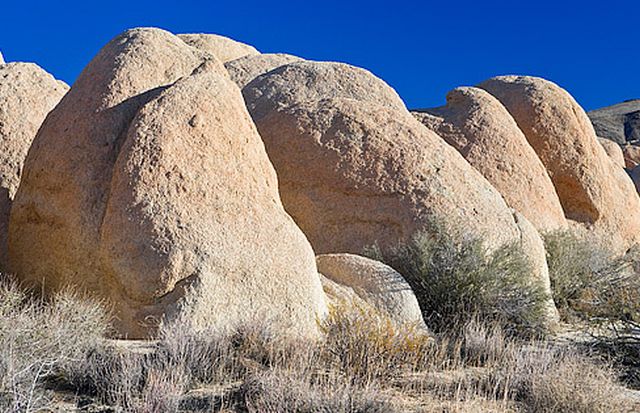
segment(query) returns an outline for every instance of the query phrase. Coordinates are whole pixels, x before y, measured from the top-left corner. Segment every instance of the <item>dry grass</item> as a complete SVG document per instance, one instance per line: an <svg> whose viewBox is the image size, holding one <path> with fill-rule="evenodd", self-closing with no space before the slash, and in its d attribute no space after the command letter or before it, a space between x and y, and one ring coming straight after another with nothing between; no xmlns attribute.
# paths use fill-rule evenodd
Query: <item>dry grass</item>
<svg viewBox="0 0 640 413"><path fill-rule="evenodd" d="M570 232L558 232L545 236L554 299L564 321L584 324L593 338L589 343L590 349L610 357L624 368L627 382L640 388L640 251L633 249L623 256L613 256L602 244Z"/></svg>
<svg viewBox="0 0 640 413"><path fill-rule="evenodd" d="M512 412L631 412L638 408L626 398L613 370L566 347L556 347L541 341L522 342L508 336L497 322L490 326L471 320L457 335L441 336L437 341L413 331L399 329L378 316L334 311L324 326L327 336L323 342L282 341L264 334L260 328L248 330L231 337L210 337L173 328L166 328L162 338L150 348L134 351L113 345L94 351L76 371L84 372L75 383L77 391L91 396L98 402L134 412L197 411L263 412L383 412L430 411L459 412L479 411ZM197 388L202 395L195 401L188 394Z"/></svg>
<svg viewBox="0 0 640 413"><path fill-rule="evenodd" d="M69 295L61 295L50 302L36 301L11 286L1 288L0 348L3 358L3 411L27 412L50 406L64 388L72 398L126 412L412 412L581 412L586 413L638 411L640 407L628 399L609 366L580 354L572 347L561 347L532 339L524 341L505 331L500 322L473 319L432 339L413 329L400 328L381 316L335 308L322 326L325 339L317 342L276 337L261 325L224 337L189 330L176 325L165 325L155 342L118 342L100 338L106 330L105 317L92 302ZM55 385L58 392L45 390Z"/></svg>
<svg viewBox="0 0 640 413"><path fill-rule="evenodd" d="M35 411L49 403L49 395L43 386L43 380L57 377L62 372L83 361L87 353L93 350L103 338L108 326L108 318L99 302L68 292L58 294L49 301L39 300L22 291L15 283L5 281L0 283L0 411L28 412Z"/></svg>

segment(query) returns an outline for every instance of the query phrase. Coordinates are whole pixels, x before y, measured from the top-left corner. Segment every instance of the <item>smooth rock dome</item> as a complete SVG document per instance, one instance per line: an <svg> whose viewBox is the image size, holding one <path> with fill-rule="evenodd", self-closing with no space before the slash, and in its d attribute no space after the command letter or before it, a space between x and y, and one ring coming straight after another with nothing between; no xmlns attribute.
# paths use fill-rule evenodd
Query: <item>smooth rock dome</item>
<svg viewBox="0 0 640 413"><path fill-rule="evenodd" d="M285 54L263 54L255 55L251 54L225 63L225 67L229 73L230 77L241 89L258 76L260 75L287 64L298 61L302 61L302 59L296 56Z"/></svg>
<svg viewBox="0 0 640 413"><path fill-rule="evenodd" d="M428 229L431 220L445 220L468 228L469 233L486 239L489 246L498 246L516 237L517 230L511 214L501 195L451 147L411 116L407 110L403 112L373 103L347 99L324 99L273 111L256 122L270 158L278 174L281 196L285 207L307 236L317 253L347 252L358 254L366 247L378 243L382 247L389 247L408 240L417 232Z"/></svg>
<svg viewBox="0 0 640 413"><path fill-rule="evenodd" d="M296 104L333 98L345 98L365 102L373 103L406 112L406 108L400 96L389 85L366 70L342 63L304 61L287 64L258 77L245 86L242 91L249 110L254 120L258 121L264 116L275 110L296 105Z"/></svg>
<svg viewBox="0 0 640 413"><path fill-rule="evenodd" d="M541 232L548 232L565 228L567 225L561 205L551 180L544 166L510 114L498 100L482 89L471 87L459 87L447 93L447 106L413 112L414 116L426 126L435 132L454 148L500 192L510 206L520 212Z"/></svg>
<svg viewBox="0 0 640 413"><path fill-rule="evenodd" d="M58 80L38 66L32 63L13 62L4 64L0 54L0 271L7 271L7 239L11 204L19 185L22 173L24 160L38 130L49 112L58 104L69 88L64 82Z"/></svg>
<svg viewBox="0 0 640 413"><path fill-rule="evenodd" d="M591 230L597 237L606 239L614 251L623 252L640 241L640 201L631 180L626 173L611 161L597 139L593 126L584 111L568 92L551 82L540 78L525 76L500 76L488 80L478 85L497 98L509 111L546 168L557 192L566 217Z"/></svg>
<svg viewBox="0 0 640 413"><path fill-rule="evenodd" d="M387 317L398 325L417 329L426 333L428 330L416 297L410 286L402 275L384 263L354 254L325 254L316 257L318 271L327 279L323 281L325 293L335 301L337 306L354 306L356 311L366 311L368 307ZM356 308L360 306L365 308Z"/></svg>
<svg viewBox="0 0 640 413"><path fill-rule="evenodd" d="M201 34L177 34L179 38L189 45L213 55L224 63L249 55L258 55L259 53L254 47L220 35L199 33Z"/></svg>
<svg viewBox="0 0 640 413"><path fill-rule="evenodd" d="M178 37L158 29L133 29L115 38L91 61L60 105L52 112L38 134L25 164L24 178L16 197L10 228L10 265L25 283L39 285L49 292L74 284L110 301L115 309L118 334L129 337L147 337L161 319L225 333L243 325L267 322L277 332L312 337L318 333L317 321L327 310L311 246L280 204L276 176L238 90L216 58L184 43Z"/></svg>

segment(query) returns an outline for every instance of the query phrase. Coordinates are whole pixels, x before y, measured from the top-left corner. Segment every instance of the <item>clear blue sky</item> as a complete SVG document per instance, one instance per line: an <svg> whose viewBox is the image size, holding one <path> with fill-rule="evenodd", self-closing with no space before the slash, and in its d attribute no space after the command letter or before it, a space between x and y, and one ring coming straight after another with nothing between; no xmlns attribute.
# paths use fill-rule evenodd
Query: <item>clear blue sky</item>
<svg viewBox="0 0 640 413"><path fill-rule="evenodd" d="M156 26L175 32L206 32L222 34L253 45L263 52L286 52L310 59L342 61L369 69L395 87L410 108L442 105L447 91L459 85L472 85L491 76L502 74L527 74L545 77L568 89L585 108L591 109L632 98L640 98L640 59L638 21L640 14L640 2L611 0L594 3L556 0L500 1L346 1L198 1L53 1L3 0L0 9L0 49L8 61L35 61L57 77L71 83L100 47L124 29L139 26Z"/></svg>

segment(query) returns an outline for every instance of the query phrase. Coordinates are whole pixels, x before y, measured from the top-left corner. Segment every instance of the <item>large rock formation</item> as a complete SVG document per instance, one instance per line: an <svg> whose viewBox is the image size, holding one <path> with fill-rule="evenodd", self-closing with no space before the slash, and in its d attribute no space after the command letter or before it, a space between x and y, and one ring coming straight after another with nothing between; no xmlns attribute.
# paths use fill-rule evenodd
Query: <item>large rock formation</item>
<svg viewBox="0 0 640 413"><path fill-rule="evenodd" d="M484 81L480 86L499 99L509 111L544 164L553 182L567 218L580 223L593 230L600 236L607 238L615 250L622 251L640 241L640 201L628 176L611 161L597 140L594 129L584 111L567 92L553 83L540 78L521 76L501 76Z"/></svg>
<svg viewBox="0 0 640 413"><path fill-rule="evenodd" d="M259 53L254 47L234 40L223 36L212 34L180 34L177 36L189 45L201 50L209 53L215 56L223 63L224 63L249 55L258 55Z"/></svg>
<svg viewBox="0 0 640 413"><path fill-rule="evenodd" d="M567 227L563 211L552 183L543 165L510 114L499 101L484 90L472 87L461 87L448 92L446 106L413 112L414 116L430 129L434 131L451 145L501 193L509 205L524 215L541 232L553 231Z"/></svg>
<svg viewBox="0 0 640 413"><path fill-rule="evenodd" d="M20 63L16 62L4 64L0 55L0 270L6 270L7 237L10 207L19 184L24 160L40 126L49 112L60 100L69 89L67 85L52 76L36 65L31 63Z"/></svg>
<svg viewBox="0 0 640 413"><path fill-rule="evenodd" d="M323 282L325 293L337 306L355 307L355 311L380 313L399 325L407 327L411 327L427 332L428 330L423 318L416 296L403 276L392 268L380 262L360 256L351 254L327 254L316 257L318 270L325 278Z"/></svg>
<svg viewBox="0 0 640 413"><path fill-rule="evenodd" d="M292 63L278 68L253 80L243 90L243 95L253 119L256 121L278 109L293 106L300 103L332 98L344 98L373 103L393 109L407 111L404 103L395 91L383 81L364 69L341 63L304 61Z"/></svg>
<svg viewBox="0 0 640 413"><path fill-rule="evenodd" d="M640 100L630 100L621 103L591 111L587 113L593 125L598 136L611 140L621 145L630 142L636 142L640 141Z"/></svg>
<svg viewBox="0 0 640 413"><path fill-rule="evenodd" d="M71 90L43 124L26 161L23 180L17 193L10 225L9 255L12 268L28 284L41 284L48 291L76 284L111 301L115 308L119 333L133 337L146 336L161 317L203 328L227 332L242 324L269 322L271 326L291 334L314 335L317 331L317 318L327 311L311 246L280 204L276 176L236 86L228 78L221 64L210 54L191 47L172 34L158 29L133 29L115 38L89 63Z"/></svg>
<svg viewBox="0 0 640 413"><path fill-rule="evenodd" d="M225 63L225 67L229 73L232 80L241 88L245 86L255 78L260 75L268 72L274 69L292 62L301 61L302 59L293 55L283 54L261 54L259 55L248 55Z"/></svg>
<svg viewBox="0 0 640 413"><path fill-rule="evenodd" d="M512 216L499 193L452 148L416 120L406 111L395 110L375 103L342 98L318 100L274 110L257 120L257 125L279 177L281 197L286 208L303 230L318 253L345 252L360 254L365 247L378 243L382 247L389 247L408 240L417 232L428 229L433 221L445 220L468 229L468 233L487 238L488 245L497 246L516 238L517 231Z"/></svg>

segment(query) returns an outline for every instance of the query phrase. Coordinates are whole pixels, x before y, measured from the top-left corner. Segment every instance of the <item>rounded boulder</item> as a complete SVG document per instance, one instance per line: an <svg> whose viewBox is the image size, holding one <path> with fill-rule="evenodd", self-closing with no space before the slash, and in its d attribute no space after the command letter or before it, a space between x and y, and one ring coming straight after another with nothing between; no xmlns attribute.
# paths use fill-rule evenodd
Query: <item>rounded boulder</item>
<svg viewBox="0 0 640 413"><path fill-rule="evenodd" d="M598 141L593 127L586 114L569 93L552 82L540 78L525 76L501 76L484 81L479 86L495 96L509 111L546 168L555 187L567 219L574 221L593 231L596 236L609 238L613 250L623 252L640 241L640 201L631 180L626 173L612 162Z"/></svg>
<svg viewBox="0 0 640 413"><path fill-rule="evenodd" d="M561 205L552 182L544 166L510 114L498 100L482 89L471 87L460 87L448 92L446 106L412 112L414 116L430 129L434 131L453 147L501 193L509 205L524 215L539 231L546 232L565 228L567 225Z"/></svg>
<svg viewBox="0 0 640 413"><path fill-rule="evenodd" d="M267 321L276 332L307 336L317 335L317 320L327 311L312 249L305 237L284 210L278 195L276 176L238 90L215 57L185 44L175 36L159 29L133 29L112 40L88 65L61 104L53 111L38 134L26 162L24 180L18 192L11 218L9 249L11 267L25 283L41 286L47 292L74 285L107 300L114 306L118 335L129 337L146 337L153 334L160 321L188 324L197 329L228 333L239 327Z"/></svg>

